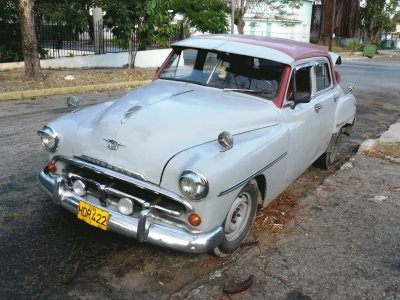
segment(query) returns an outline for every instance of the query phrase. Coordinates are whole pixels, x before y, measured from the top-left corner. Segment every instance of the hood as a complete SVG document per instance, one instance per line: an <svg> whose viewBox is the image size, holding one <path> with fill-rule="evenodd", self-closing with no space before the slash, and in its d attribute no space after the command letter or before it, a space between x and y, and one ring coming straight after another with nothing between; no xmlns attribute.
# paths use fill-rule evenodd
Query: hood
<svg viewBox="0 0 400 300"><path fill-rule="evenodd" d="M233 135L271 125L277 124L280 116L279 109L270 101L236 92L226 92L218 89L172 81L158 80L150 84L135 90L115 102L98 116L81 125L76 132L73 150L75 156L86 156L101 160L141 175L148 181L158 184L164 167L168 160L178 153L201 144L217 140L217 135L223 131L228 131ZM117 142L112 146L113 141Z"/></svg>

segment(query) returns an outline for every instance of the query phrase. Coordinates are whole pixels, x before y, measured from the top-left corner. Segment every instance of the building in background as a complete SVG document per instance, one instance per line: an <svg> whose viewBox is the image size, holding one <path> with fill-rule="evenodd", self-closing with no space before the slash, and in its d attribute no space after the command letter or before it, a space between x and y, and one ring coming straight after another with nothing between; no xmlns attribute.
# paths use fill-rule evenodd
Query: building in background
<svg viewBox="0 0 400 300"><path fill-rule="evenodd" d="M249 8L244 17L245 25L244 30L244 34L284 38L298 41L309 42L310 40L311 21L313 0L304 0L300 8L287 8L285 13L279 12L279 10L271 10L268 5L258 5L254 7L249 7ZM237 33L236 27L235 32Z"/></svg>

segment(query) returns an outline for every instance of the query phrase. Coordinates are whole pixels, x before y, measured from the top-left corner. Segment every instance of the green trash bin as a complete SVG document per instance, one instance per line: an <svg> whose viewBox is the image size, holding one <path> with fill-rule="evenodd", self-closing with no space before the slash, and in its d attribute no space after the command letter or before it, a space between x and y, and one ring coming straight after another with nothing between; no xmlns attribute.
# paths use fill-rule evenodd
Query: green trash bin
<svg viewBox="0 0 400 300"><path fill-rule="evenodd" d="M375 56L377 49L378 48L374 45L370 44L365 44L363 50L363 55L368 57L371 58Z"/></svg>

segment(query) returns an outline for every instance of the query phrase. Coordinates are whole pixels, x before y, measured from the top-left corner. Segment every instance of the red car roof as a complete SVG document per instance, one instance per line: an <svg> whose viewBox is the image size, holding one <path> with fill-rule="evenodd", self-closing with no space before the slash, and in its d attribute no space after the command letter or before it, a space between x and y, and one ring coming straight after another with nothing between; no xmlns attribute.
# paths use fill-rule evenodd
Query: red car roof
<svg viewBox="0 0 400 300"><path fill-rule="evenodd" d="M329 51L324 47L308 43L279 38L273 38L260 36L248 35L234 34L236 35L226 34L213 34L211 35L201 35L190 38L193 39L199 39L228 40L246 44L256 45L276 50L286 54L291 57L295 60L299 60L305 58L319 56L324 56L329 57Z"/></svg>

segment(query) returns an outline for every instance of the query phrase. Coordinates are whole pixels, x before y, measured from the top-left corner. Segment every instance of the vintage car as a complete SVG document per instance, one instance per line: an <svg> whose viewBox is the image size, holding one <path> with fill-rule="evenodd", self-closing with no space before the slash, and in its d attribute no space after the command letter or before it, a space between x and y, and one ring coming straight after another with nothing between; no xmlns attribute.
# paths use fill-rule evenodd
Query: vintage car
<svg viewBox="0 0 400 300"><path fill-rule="evenodd" d="M307 168L314 163L327 169L334 164L342 134L349 134L355 119L356 105L354 97L338 85L339 77L333 65L340 62L340 57L319 46L287 40L243 35L203 35L173 43L171 54L157 71L152 82L128 93L120 99L78 109L45 125L38 133L44 147L50 154L49 164L39 173L40 188L58 204L92 226L126 235L141 241L189 253L213 252L220 256L227 255L239 247L252 227L258 205L265 206L282 192Z"/></svg>

